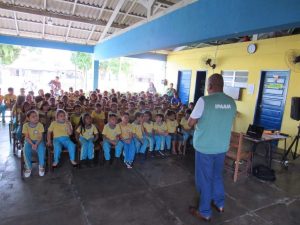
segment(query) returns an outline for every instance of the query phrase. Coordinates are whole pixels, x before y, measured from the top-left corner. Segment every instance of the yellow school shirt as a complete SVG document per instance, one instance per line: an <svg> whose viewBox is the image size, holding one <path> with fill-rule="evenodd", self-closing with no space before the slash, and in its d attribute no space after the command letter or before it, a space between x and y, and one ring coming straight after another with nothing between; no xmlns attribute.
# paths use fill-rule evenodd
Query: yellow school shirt
<svg viewBox="0 0 300 225"><path fill-rule="evenodd" d="M45 126L45 125L49 126L52 118L51 116L52 116L50 112L39 111L39 119L41 123Z"/></svg>
<svg viewBox="0 0 300 225"><path fill-rule="evenodd" d="M117 113L110 111L108 113L108 117L110 114L114 114L118 117L116 118L119 119L121 118L121 115L119 111L115 112Z"/></svg>
<svg viewBox="0 0 300 225"><path fill-rule="evenodd" d="M52 109L48 111L49 117L52 119L50 120L54 120L56 116L56 109Z"/></svg>
<svg viewBox="0 0 300 225"><path fill-rule="evenodd" d="M181 120L180 125L184 128L182 129L189 130L192 128L188 125L188 120L183 117Z"/></svg>
<svg viewBox="0 0 300 225"><path fill-rule="evenodd" d="M178 124L177 120L171 121L173 120L168 120L166 121L167 129L168 133L176 133L176 130L179 124Z"/></svg>
<svg viewBox="0 0 300 225"><path fill-rule="evenodd" d="M102 134L108 138L109 139L113 141L114 141L118 138L116 137L121 134L121 131L119 125L117 124L115 128L112 128L108 125L110 124L106 124L104 127L103 132L102 130Z"/></svg>
<svg viewBox="0 0 300 225"><path fill-rule="evenodd" d="M17 97L15 96L17 95L13 95L7 94L4 96L4 100L7 102L5 103L11 105L13 101L14 102L15 102Z"/></svg>
<svg viewBox="0 0 300 225"><path fill-rule="evenodd" d="M151 120L149 123L145 122L143 124L144 127L147 132L147 133L151 134L153 131L153 123Z"/></svg>
<svg viewBox="0 0 300 225"><path fill-rule="evenodd" d="M104 111L102 111L99 113L98 113L95 111L93 111L91 115L91 116L93 120L93 121L98 128L100 132L101 131L102 131L104 127L105 115Z"/></svg>
<svg viewBox="0 0 300 225"><path fill-rule="evenodd" d="M0 97L0 105L1 105L4 98L1 94Z"/></svg>
<svg viewBox="0 0 300 225"><path fill-rule="evenodd" d="M127 111L129 115L129 120L130 122L135 120L135 110L133 111Z"/></svg>
<svg viewBox="0 0 300 225"><path fill-rule="evenodd" d="M81 126L78 127L76 131L80 134L80 136L84 137L86 139L90 139L94 137L94 135L98 134L98 131L96 127L94 127L96 126L92 124L90 128L88 129L82 129L82 135L81 132Z"/></svg>
<svg viewBox="0 0 300 225"><path fill-rule="evenodd" d="M81 116L79 113L79 115L75 114L72 114L70 118L71 123L73 127L77 127L79 124Z"/></svg>
<svg viewBox="0 0 300 225"><path fill-rule="evenodd" d="M119 122L119 126L121 130L121 138L124 139L128 139L130 138L130 134L134 133L133 132L133 128L132 125L128 123L127 125L123 125L120 123Z"/></svg>
<svg viewBox="0 0 300 225"><path fill-rule="evenodd" d="M141 124L133 123L131 124L133 131L133 132L136 136L137 138L142 139L143 137L143 126Z"/></svg>
<svg viewBox="0 0 300 225"><path fill-rule="evenodd" d="M165 122L162 122L162 124L159 124L155 122L153 126L154 131L157 132L167 132L167 126Z"/></svg>
<svg viewBox="0 0 300 225"><path fill-rule="evenodd" d="M29 122L28 122L23 125L22 132L24 135L28 134L30 139L34 141L36 141L42 139L43 131L44 133L44 128L42 124L43 123L38 122L36 126L35 127L31 127L29 124Z"/></svg>
<svg viewBox="0 0 300 225"><path fill-rule="evenodd" d="M69 136L68 131L68 125L65 123L58 123L57 121L53 121L50 125L50 127L48 129L49 132L53 132L53 138L62 137L64 137Z"/></svg>

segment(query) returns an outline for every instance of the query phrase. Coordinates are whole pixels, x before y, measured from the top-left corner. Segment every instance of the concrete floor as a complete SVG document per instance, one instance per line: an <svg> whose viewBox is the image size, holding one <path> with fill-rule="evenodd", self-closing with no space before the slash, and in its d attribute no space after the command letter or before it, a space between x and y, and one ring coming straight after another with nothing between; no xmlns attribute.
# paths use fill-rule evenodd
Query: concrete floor
<svg viewBox="0 0 300 225"><path fill-rule="evenodd" d="M36 165L31 178L24 180L20 179L20 159L12 155L8 137L8 125L0 125L0 225L7 225L65 225L97 225L152 225L156 224L169 225L182 225L207 224L192 217L188 212L188 206L195 204L197 197L194 186L193 172L195 167L192 152L184 158L180 157L171 157L164 159L149 159L143 164L137 162L131 171L123 167L107 166L92 168L73 169L66 159L62 167L58 169L53 173L48 173L42 178L38 177ZM211 224L250 225L265 225L269 224L287 225L300 224L300 159L291 163L289 170L285 170L275 165L277 173L277 180L273 183L263 182L252 177L242 180L235 184L231 181L231 176L225 173L226 198L225 214L219 214L214 212Z"/></svg>

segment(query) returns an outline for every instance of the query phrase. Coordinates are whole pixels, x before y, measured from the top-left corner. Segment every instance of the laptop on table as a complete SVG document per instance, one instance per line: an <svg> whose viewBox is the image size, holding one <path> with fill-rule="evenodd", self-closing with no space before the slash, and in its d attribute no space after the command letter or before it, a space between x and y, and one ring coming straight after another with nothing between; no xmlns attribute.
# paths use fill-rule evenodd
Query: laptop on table
<svg viewBox="0 0 300 225"><path fill-rule="evenodd" d="M264 127L259 126L250 124L247 130L246 136L247 135L249 137L256 139L261 139L264 131Z"/></svg>

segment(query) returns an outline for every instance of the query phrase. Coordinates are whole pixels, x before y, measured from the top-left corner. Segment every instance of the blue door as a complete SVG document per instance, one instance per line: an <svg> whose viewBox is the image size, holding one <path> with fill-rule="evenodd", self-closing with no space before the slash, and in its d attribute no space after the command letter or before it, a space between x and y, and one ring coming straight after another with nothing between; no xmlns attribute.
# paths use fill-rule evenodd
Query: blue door
<svg viewBox="0 0 300 225"><path fill-rule="evenodd" d="M280 130L283 116L287 91L288 88L289 72L285 71L270 71L262 73L261 82L258 99L255 117L254 124L261 126L268 130Z"/></svg>
<svg viewBox="0 0 300 225"><path fill-rule="evenodd" d="M178 74L178 80L177 89L179 97L181 100L182 104L186 104L186 106L189 102L190 87L191 81L191 76L192 72L190 71L179 71Z"/></svg>

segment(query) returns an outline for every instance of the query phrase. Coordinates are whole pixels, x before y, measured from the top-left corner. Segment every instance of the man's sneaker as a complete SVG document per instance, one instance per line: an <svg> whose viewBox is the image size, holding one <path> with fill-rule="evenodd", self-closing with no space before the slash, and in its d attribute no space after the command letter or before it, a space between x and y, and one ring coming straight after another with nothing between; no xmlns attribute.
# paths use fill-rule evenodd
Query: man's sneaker
<svg viewBox="0 0 300 225"><path fill-rule="evenodd" d="M45 174L45 169L43 167L39 167L39 176L43 177Z"/></svg>
<svg viewBox="0 0 300 225"><path fill-rule="evenodd" d="M26 178L30 177L31 173L31 170L30 169L26 169L24 172L24 177Z"/></svg>
<svg viewBox="0 0 300 225"><path fill-rule="evenodd" d="M161 156L165 156L165 155L162 151L158 151L158 152Z"/></svg>

